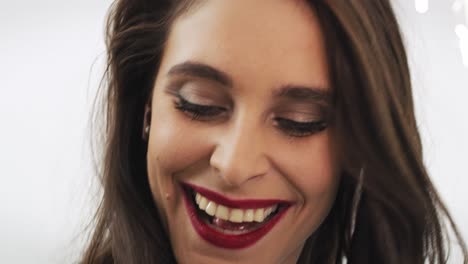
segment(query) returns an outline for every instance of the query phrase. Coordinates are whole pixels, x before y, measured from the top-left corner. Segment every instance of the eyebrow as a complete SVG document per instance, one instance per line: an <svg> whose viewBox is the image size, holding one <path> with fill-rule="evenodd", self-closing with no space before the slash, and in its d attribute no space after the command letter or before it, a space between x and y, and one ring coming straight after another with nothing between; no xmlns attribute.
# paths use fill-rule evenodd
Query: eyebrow
<svg viewBox="0 0 468 264"><path fill-rule="evenodd" d="M226 73L211 66L202 63L187 61L182 63L174 65L168 72L168 75L183 75L201 78L211 80L219 83L225 86L229 87L233 87L233 81L230 76Z"/></svg>
<svg viewBox="0 0 468 264"><path fill-rule="evenodd" d="M197 62L189 61L188 61L174 65L167 73L169 75L183 75L206 79L217 82L227 87L233 87L233 79L226 73L209 65ZM286 84L276 89L272 92L273 97L278 98L285 98L298 101L311 101L330 104L331 100L331 96L327 89L316 87L310 87L290 84Z"/></svg>

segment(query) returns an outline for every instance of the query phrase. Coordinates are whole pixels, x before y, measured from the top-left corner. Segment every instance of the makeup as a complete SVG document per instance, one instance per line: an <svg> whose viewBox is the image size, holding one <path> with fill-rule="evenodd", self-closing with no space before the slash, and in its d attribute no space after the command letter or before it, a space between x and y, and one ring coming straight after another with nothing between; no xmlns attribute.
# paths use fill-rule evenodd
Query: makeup
<svg viewBox="0 0 468 264"><path fill-rule="evenodd" d="M230 249L239 249L246 248L253 245L272 230L287 212L292 203L288 201L273 199L264 199L260 200L256 199L234 200L226 197L220 194L201 187L186 183L182 183L181 188L183 192L185 205L193 227L200 237L215 246Z"/></svg>

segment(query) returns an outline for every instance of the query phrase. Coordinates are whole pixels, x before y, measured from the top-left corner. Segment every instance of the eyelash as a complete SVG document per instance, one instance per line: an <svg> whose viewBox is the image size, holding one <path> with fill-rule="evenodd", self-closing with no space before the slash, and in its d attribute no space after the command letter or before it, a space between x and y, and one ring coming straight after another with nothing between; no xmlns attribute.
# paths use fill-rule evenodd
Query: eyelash
<svg viewBox="0 0 468 264"><path fill-rule="evenodd" d="M208 120L213 117L220 114L225 111L228 110L222 107L213 106L209 106L196 104L191 103L180 96L178 96L178 100L179 99L176 103L175 108L187 114L194 120Z"/></svg>
<svg viewBox="0 0 468 264"><path fill-rule="evenodd" d="M291 120L283 118L275 118L276 123L277 123L281 130L285 131L289 136L296 137L304 137L309 136L322 131L326 129L327 125L325 121L298 122Z"/></svg>
<svg viewBox="0 0 468 264"><path fill-rule="evenodd" d="M327 128L327 123L324 121L298 122L288 119L278 117L274 119L278 127L283 131L289 136L294 137L305 137L322 131ZM192 120L207 121L216 116L226 111L227 109L222 107L201 105L191 103L180 96L178 96L178 100L175 104L175 108L184 113L190 116Z"/></svg>

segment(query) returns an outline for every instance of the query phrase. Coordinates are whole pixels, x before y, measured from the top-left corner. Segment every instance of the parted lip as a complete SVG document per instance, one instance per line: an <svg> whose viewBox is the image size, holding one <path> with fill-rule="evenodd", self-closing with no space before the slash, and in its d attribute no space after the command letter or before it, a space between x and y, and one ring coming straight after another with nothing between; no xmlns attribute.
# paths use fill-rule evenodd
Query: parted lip
<svg viewBox="0 0 468 264"><path fill-rule="evenodd" d="M181 184L184 189L191 189L196 192L200 194L210 200L214 202L231 208L248 209L253 209L269 207L275 205L282 205L289 206L293 203L290 201L278 199L232 199L218 193L196 185L189 183L182 182Z"/></svg>
<svg viewBox="0 0 468 264"><path fill-rule="evenodd" d="M180 186L182 189L184 203L191 223L194 229L202 239L215 246L228 249L240 249L249 247L253 245L263 237L269 233L284 216L287 212L289 208L293 203L288 201L276 199L245 199L237 200L226 197L218 193L196 185L181 182ZM206 221L202 219L197 211L195 201L193 201L193 191L197 192L208 199L216 203L224 205L228 207L243 209L268 207L274 205L278 205L277 212L259 227L246 233L238 234L227 234L216 229L209 225Z"/></svg>

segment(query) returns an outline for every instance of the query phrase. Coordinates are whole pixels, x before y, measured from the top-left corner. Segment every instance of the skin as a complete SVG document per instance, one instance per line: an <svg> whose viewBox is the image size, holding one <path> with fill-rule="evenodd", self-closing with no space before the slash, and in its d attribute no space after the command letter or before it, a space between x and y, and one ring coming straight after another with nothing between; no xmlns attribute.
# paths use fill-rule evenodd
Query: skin
<svg viewBox="0 0 468 264"><path fill-rule="evenodd" d="M150 187L179 263L296 263L305 241L320 225L328 213L334 201L339 181L339 167L333 142L333 129L330 125L323 131L300 137L290 135L275 122L275 116L302 122L324 120L323 105L313 100L284 97L271 95L285 84L308 87L324 93L330 92L322 32L314 11L304 3L296 1L246 0L231 1L206 1L191 12L177 19L172 27L155 83L151 106L152 114L147 156ZM251 247L239 250L232 250L215 247L198 236L190 222L178 183L182 181L192 183L220 193L233 199L279 199L293 201L293 205L279 223L264 237ZM170 74L174 66L188 61L208 65L228 75L232 82L229 86L194 74ZM180 111L174 105L179 102L178 94L191 103L221 107L226 111L213 117L194 120L190 113Z"/></svg>

